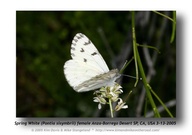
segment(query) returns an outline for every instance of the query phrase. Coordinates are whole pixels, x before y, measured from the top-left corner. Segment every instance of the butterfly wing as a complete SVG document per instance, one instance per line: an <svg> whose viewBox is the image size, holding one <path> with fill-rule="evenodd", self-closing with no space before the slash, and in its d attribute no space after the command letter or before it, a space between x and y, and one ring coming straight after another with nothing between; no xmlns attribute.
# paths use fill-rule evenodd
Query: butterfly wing
<svg viewBox="0 0 192 135"><path fill-rule="evenodd" d="M96 69L102 73L108 72L109 70L109 69L107 65L101 55L93 44L84 34L80 33L79 33L77 34L76 34L72 42L71 49L71 56L73 60L82 61L86 63L90 66Z"/></svg>
<svg viewBox="0 0 192 135"><path fill-rule="evenodd" d="M75 87L74 86L74 90L76 90L78 92L82 92L86 91L93 90L100 88L104 86L114 86L115 82L116 79L120 77L119 71L116 69L112 69L114 70L110 70L109 72L99 75L96 76L91 78L91 79L88 80Z"/></svg>
<svg viewBox="0 0 192 135"><path fill-rule="evenodd" d="M77 34L76 34L72 42L71 49L71 55L72 59L67 61L64 65L64 73L67 80L71 87L73 87L73 89L79 92L91 90L95 89L95 87L91 87L91 85L90 83L90 87L85 87L87 88L82 89L79 87L83 82L87 81L96 76L109 72L109 69L107 65L101 55L93 44L84 34L80 33L79 33ZM100 82L94 82L97 83L93 85L97 86Z"/></svg>

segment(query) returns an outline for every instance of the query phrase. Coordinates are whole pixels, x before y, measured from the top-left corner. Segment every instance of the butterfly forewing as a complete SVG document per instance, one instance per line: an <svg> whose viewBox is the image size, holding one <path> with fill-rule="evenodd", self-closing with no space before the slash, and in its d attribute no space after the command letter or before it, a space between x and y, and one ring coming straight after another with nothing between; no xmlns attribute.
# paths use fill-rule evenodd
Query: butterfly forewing
<svg viewBox="0 0 192 135"><path fill-rule="evenodd" d="M119 75L118 71L114 70L109 71L109 69L101 55L93 44L84 34L80 33L76 34L72 42L71 49L71 55L72 59L67 61L64 65L64 73L67 80L70 85L74 90L78 92L82 92L97 89L103 86L113 84L115 80L119 77Z"/></svg>
<svg viewBox="0 0 192 135"><path fill-rule="evenodd" d="M101 55L93 44L84 34L80 33L79 33L77 34L76 34L72 42L71 49L71 55L74 60L82 61L86 63L93 68L97 69L101 73L105 73L109 71L109 69L107 65Z"/></svg>

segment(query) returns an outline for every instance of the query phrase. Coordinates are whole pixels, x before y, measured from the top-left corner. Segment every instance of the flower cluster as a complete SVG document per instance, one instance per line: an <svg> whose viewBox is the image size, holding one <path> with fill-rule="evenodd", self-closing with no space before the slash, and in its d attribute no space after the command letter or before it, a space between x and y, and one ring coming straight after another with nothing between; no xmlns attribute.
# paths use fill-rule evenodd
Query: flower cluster
<svg viewBox="0 0 192 135"><path fill-rule="evenodd" d="M125 101L124 103L123 100L120 98L119 97L120 94L123 93L122 89L120 88L122 88L119 84L115 83L115 85L110 87L109 86L103 87L99 90L94 92L94 96L95 95L97 96L93 98L94 103L95 102L96 102L100 103L98 105L98 109L101 109L102 106L100 105L109 104L109 99L112 102L117 102L118 100L118 102L114 110L116 111L120 111L119 110L128 108L128 105L125 105Z"/></svg>

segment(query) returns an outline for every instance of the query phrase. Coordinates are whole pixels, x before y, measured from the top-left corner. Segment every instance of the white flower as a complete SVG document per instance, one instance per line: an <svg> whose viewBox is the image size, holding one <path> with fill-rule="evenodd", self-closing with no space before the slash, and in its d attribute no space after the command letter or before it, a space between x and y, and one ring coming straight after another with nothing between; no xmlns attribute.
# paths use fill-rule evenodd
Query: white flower
<svg viewBox="0 0 192 135"><path fill-rule="evenodd" d="M106 104L108 102L105 100L106 99L100 96L97 97L94 97L93 100L95 102L99 102L98 107L98 109L101 109L101 104Z"/></svg>
<svg viewBox="0 0 192 135"><path fill-rule="evenodd" d="M122 109L127 109L128 107L128 105L125 105L125 101L124 103L123 101L120 97L119 100L119 101L116 107L115 106L115 111L118 111Z"/></svg>
<svg viewBox="0 0 192 135"><path fill-rule="evenodd" d="M105 98L99 97L94 97L94 100L92 101L97 102L104 104L106 104L106 102Z"/></svg>
<svg viewBox="0 0 192 135"><path fill-rule="evenodd" d="M100 103L98 105L98 109L101 109L101 105L104 104L109 104L108 100L109 101L110 100L112 102L117 102L119 99L119 101L116 107L115 106L115 111L119 111L121 109L125 109L129 107L126 105L125 104L121 98L119 98L119 95L123 93L122 89L121 89L122 87L118 84L116 82L114 86L110 86L109 88L109 86L103 87L99 90L94 92L94 96L95 95L97 96L93 98L94 103L95 102L96 102Z"/></svg>

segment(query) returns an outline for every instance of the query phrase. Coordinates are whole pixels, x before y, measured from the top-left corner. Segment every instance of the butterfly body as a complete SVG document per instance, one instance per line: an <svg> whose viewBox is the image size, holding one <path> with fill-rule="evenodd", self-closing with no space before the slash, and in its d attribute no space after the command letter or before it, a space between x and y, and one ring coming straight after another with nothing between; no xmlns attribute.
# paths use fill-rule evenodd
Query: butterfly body
<svg viewBox="0 0 192 135"><path fill-rule="evenodd" d="M93 44L85 35L81 33L77 33L74 38L72 42L71 49L71 55L72 59L67 61L64 65L64 73L67 80L69 84L75 91L79 92L83 92L93 90L100 88L104 86L110 86L114 85L116 79L120 77L119 71L117 69L109 70L108 66L107 65L101 55Z"/></svg>

